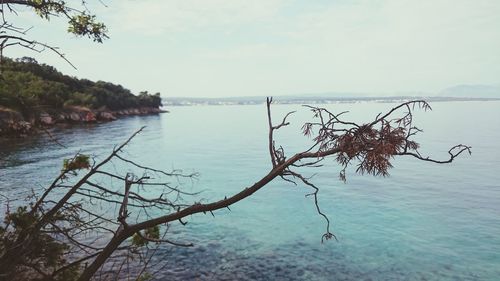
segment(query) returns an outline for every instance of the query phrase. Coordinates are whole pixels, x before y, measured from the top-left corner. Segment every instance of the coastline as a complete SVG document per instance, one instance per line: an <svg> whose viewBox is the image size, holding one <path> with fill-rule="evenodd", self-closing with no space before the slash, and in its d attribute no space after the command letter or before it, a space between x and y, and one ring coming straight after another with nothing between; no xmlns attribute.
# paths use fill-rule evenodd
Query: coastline
<svg viewBox="0 0 500 281"><path fill-rule="evenodd" d="M49 128L59 124L79 124L100 123L113 121L128 116L137 116L152 115L169 112L160 108L152 107L142 107L130 108L112 111L104 108L98 109L92 109L80 106L75 106L67 107L61 110L53 111L42 111L29 118L24 117L22 113L10 108L0 106L0 138L7 138L26 137L36 132L40 129Z"/></svg>

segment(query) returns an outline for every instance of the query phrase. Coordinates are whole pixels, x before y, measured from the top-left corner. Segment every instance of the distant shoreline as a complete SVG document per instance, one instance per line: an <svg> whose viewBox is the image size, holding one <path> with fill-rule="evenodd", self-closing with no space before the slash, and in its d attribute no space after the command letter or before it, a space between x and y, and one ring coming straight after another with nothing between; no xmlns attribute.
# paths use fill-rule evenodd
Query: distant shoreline
<svg viewBox="0 0 500 281"><path fill-rule="evenodd" d="M276 96L274 99L274 103L279 104L330 104L347 103L370 102L390 103L393 102L403 102L411 100L424 100L430 102L468 101L500 101L500 98L482 98L460 97L440 97L433 96L429 97L413 96L399 96L377 97L293 97L282 97ZM248 97L208 98L191 98L175 97L173 98L164 98L162 102L164 106L189 106L212 105L256 105L265 103L266 97Z"/></svg>

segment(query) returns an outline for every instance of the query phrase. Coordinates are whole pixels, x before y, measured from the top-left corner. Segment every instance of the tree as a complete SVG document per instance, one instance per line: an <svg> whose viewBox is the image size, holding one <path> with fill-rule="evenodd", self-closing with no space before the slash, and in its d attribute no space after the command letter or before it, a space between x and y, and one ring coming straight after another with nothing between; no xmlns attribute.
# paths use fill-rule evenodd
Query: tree
<svg viewBox="0 0 500 281"><path fill-rule="evenodd" d="M67 62L74 67L68 59L60 52L58 47L50 45L49 43L37 41L29 38L27 34L32 27L23 27L15 24L10 17L14 17L18 15L17 11L22 8L32 9L41 19L49 20L53 17L62 17L68 19L68 32L81 37L87 37L96 42L101 43L108 38L106 26L101 22L97 21L96 16L90 12L86 5L86 1L82 0L79 6L72 6L61 0L0 0L0 65L1 63L4 49L11 46L19 46L37 52L41 52L48 49L54 52Z"/></svg>
<svg viewBox="0 0 500 281"><path fill-rule="evenodd" d="M167 172L144 166L124 157L122 153L124 148L142 129L138 131L100 162L80 154L65 160L60 174L42 194L34 194L35 198L31 204L6 213L4 223L0 228L0 278L10 280L38 279L43 280L89 280L118 254L135 255L144 266L148 265L151 256L141 251L151 243L167 243L177 246L191 246L191 244L164 239L170 226L177 223L185 225L184 217L200 213L214 215L217 210L226 208L250 196L278 177L293 184L301 183L309 186L318 213L325 221L326 229L321 240L335 239L328 216L322 212L318 202L319 188L300 172L298 168L315 168L328 158L334 158L339 164L339 178L346 181L346 169L355 163L357 173L387 176L394 156L409 156L420 160L441 164L450 163L463 152L470 152L470 147L459 144L448 150L450 157L444 160L434 160L419 153L419 144L411 138L421 130L413 126L413 110L417 108L429 110L430 106L424 101L412 101L403 103L365 124L345 121L342 113L333 113L324 108L308 107L313 113L315 120L304 124L303 131L306 136L313 137L311 146L288 156L282 147L275 144L274 132L288 125L287 118L292 112L288 114L277 124L272 123L271 108L272 99L267 99L269 129L268 144L271 166L270 171L254 184L243 189L238 193L214 202L192 204L183 198L193 195L160 179L175 178L179 180L195 178L197 174L184 174L180 171ZM95 15L89 13L83 0L79 9L61 0L0 0L0 64L4 48L18 46L39 52L49 49L71 64L57 47L26 37L29 29L15 25L8 16L16 17L18 9L23 7L31 9L43 19L48 20L52 17L65 17L68 21L68 32L89 38L99 43L108 37L105 25L97 21ZM76 98L81 102L91 102L93 96L111 104L117 104L108 92L118 92L127 97L127 91L121 87L102 82L96 84L91 93L79 93ZM13 83L13 88L27 81L34 84L34 90L25 96L32 97L43 93L32 94L42 86L54 88L55 96L62 93L60 84L43 85L35 75L19 76L19 83ZM110 172L108 168L115 160L144 171L141 176L127 173ZM139 97L147 104L158 104L162 102L158 95L150 97L145 93ZM145 188L155 188L154 197L148 197L140 192ZM97 206L96 201L106 206L116 206L115 213ZM37 62L29 59L20 62L32 66ZM134 100L126 100L119 106L129 106ZM21 104L27 108L31 100L22 100ZM110 185L104 184L102 178L115 183ZM61 100L55 99L53 103L60 104ZM155 215L151 210L156 210L160 215ZM88 171L78 177L82 170ZM123 263L116 270L121 270Z"/></svg>
<svg viewBox="0 0 500 281"><path fill-rule="evenodd" d="M150 243L167 243L177 246L192 246L192 244L165 239L169 227L175 224L184 225L186 216L198 214L214 215L217 210L226 208L250 196L278 177L293 184L301 183L311 188L311 193L317 212L325 221L326 228L321 241L336 239L327 215L322 212L318 202L319 187L303 174L303 168L316 168L327 158L334 158L338 164L340 180L346 181L346 169L354 165L356 173L387 177L393 157L408 156L422 161L440 164L450 163L463 152L470 152L470 147L460 144L449 149L449 159L437 160L422 155L419 151L419 144L412 138L422 130L413 125L413 111L417 109L430 110L429 104L422 100L405 102L376 117L373 121L362 124L344 120L345 112L333 113L325 108L306 106L313 114L313 121L305 123L302 128L305 136L312 138L311 146L293 154L288 154L274 141L274 132L290 124L287 120L289 113L277 124L273 123L271 111L272 99L267 98L268 146L271 168L261 179L237 193L209 203L190 203L184 198L193 195L158 178L192 179L197 174L184 174L180 171L167 172L147 167L124 157L122 153L124 148L142 129L133 134L128 140L114 149L109 156L99 162L91 161L87 156L78 154L73 158L67 160L59 176L31 205L8 213L5 225L0 230L0 276L15 280L16 276L26 277L23 273L44 280L89 280L113 260L115 265L118 254L137 255L145 268L152 257L141 250ZM125 173L110 172L107 168L115 160L144 171L141 176ZM98 209L97 202L116 208ZM140 195L146 187L153 196ZM100 243L88 243L88 234ZM78 171L88 169L86 173L77 178ZM103 184L110 181L121 184L119 186ZM125 261L115 269L120 271Z"/></svg>
<svg viewBox="0 0 500 281"><path fill-rule="evenodd" d="M56 115L67 106L84 106L96 110L121 110L142 107L158 109L161 105L161 98L159 93L152 95L145 91L136 96L129 90L120 85L102 81L95 82L68 76L63 74L53 67L45 64L39 64L34 58L25 57L14 60L5 57L3 63L2 82L0 86L0 105L20 112L27 120L36 119L40 112L49 113Z"/></svg>

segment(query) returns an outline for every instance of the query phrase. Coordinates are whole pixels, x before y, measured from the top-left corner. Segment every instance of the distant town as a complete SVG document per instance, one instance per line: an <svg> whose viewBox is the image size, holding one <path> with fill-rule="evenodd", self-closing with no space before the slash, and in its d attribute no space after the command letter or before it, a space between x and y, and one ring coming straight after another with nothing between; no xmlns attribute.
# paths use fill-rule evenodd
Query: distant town
<svg viewBox="0 0 500 281"><path fill-rule="evenodd" d="M410 100L423 99L430 102L457 101L489 101L500 100L500 97L453 97L431 96L399 96L377 97L304 97L306 96L296 97L276 96L273 101L277 104L328 104L349 103L370 102L391 103L402 102ZM263 104L267 97L242 97L220 98L187 98L177 97L175 98L163 98L163 106L188 106L211 105L252 105Z"/></svg>
<svg viewBox="0 0 500 281"><path fill-rule="evenodd" d="M378 94L346 93L332 92L311 94L293 95L273 96L275 104L323 104L373 102L389 103L396 102L402 102L410 100L423 99L430 102L453 101L491 101L500 100L500 84L492 85L459 85L447 88L437 93L432 94L428 93L417 92L390 94ZM192 97L163 97L162 101L164 106L185 106L208 105L250 105L261 104L265 102L266 96L247 96L245 97L198 98Z"/></svg>

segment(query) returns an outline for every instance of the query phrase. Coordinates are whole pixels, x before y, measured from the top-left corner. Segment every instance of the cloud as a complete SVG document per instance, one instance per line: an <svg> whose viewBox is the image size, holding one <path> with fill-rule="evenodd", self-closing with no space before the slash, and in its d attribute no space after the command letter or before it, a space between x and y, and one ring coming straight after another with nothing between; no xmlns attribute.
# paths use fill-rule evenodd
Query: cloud
<svg viewBox="0 0 500 281"><path fill-rule="evenodd" d="M282 0L253 1L239 0L167 0L163 1L151 0L136 1L132 0L127 0L115 3L113 20L121 30L153 35L174 33L225 27L234 28L244 24L270 20L283 4Z"/></svg>
<svg viewBox="0 0 500 281"><path fill-rule="evenodd" d="M227 0L200 1L192 0L147 1L120 1L116 15L123 30L141 36L145 34L158 43L173 37L177 41L164 44L164 54L152 62L162 66L160 70L172 77L168 89L176 95L208 95L212 92L218 95L273 93L290 93L332 91L376 92L409 91L435 91L453 84L497 82L500 71L500 37L497 30L500 25L500 1L430 0L415 1L405 0L304 2L279 0L259 1Z"/></svg>
<svg viewBox="0 0 500 281"><path fill-rule="evenodd" d="M218 96L340 91L357 92L437 91L455 84L491 84L499 82L500 64L500 38L498 30L500 23L500 0L471 1L467 0L356 0L316 1L281 0L116 0L107 2L108 8L100 7L97 13L109 27L111 38L98 48L76 39L67 49L67 35L46 31L40 38L61 38L61 45L68 54L82 54L80 65L89 65L88 69L81 66L79 76L120 82L136 90L152 88L168 95L214 95Z"/></svg>

